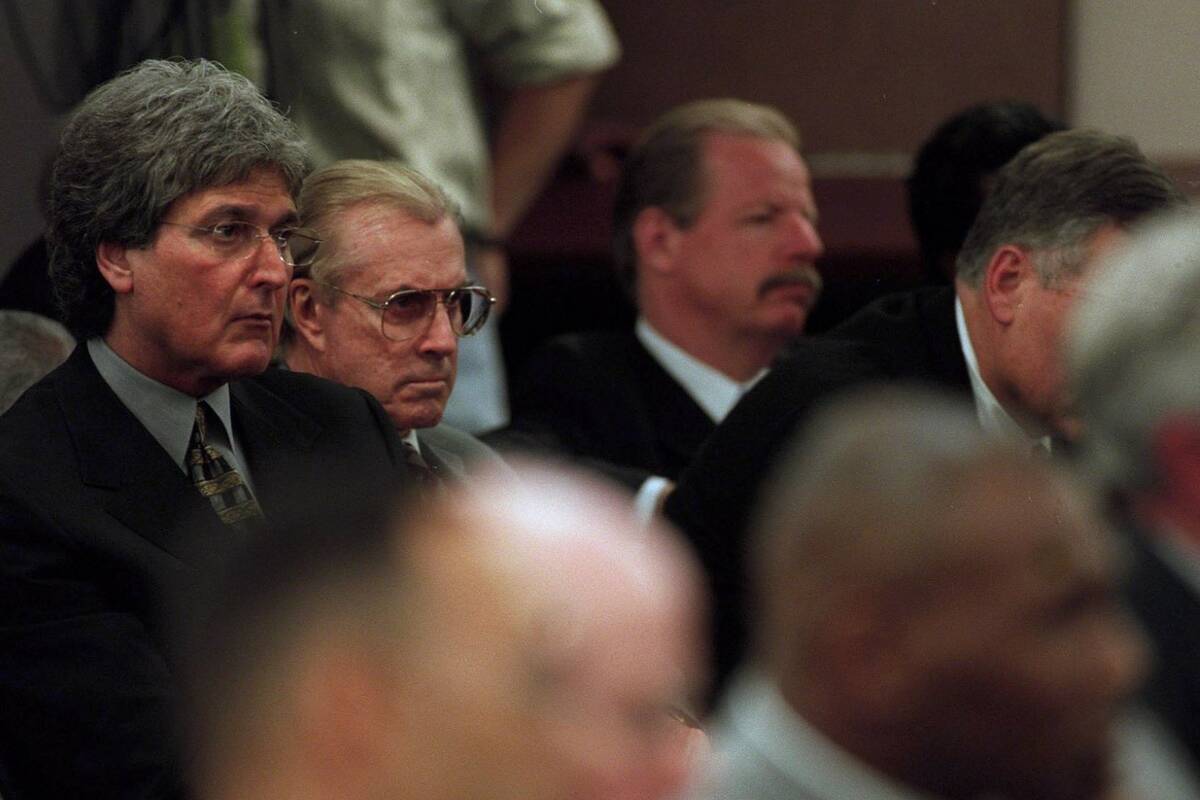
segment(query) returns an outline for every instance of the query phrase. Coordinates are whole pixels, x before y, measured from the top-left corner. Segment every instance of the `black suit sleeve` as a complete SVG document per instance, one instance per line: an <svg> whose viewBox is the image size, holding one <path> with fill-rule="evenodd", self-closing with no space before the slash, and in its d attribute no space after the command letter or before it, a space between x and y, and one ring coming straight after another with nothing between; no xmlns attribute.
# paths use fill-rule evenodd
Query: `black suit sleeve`
<svg viewBox="0 0 1200 800"><path fill-rule="evenodd" d="M750 597L746 560L749 529L764 484L813 408L848 388L883 377L867 350L858 343L814 339L805 341L745 395L704 444L665 504L665 513L683 532L695 549L707 575L713 597L714 658L715 664L714 695L720 692L726 680L744 656L749 635L747 607Z"/></svg>
<svg viewBox="0 0 1200 800"><path fill-rule="evenodd" d="M656 458L651 452L637 452L636 442L652 439L650 434L634 435L635 428L646 423L646 415L635 410L631 398L625 397L619 380L569 343L560 340L551 342L532 356L514 387L511 422L508 427L481 437L485 442L503 453L523 453L568 457L634 490L654 473L629 461L649 462Z"/></svg>
<svg viewBox="0 0 1200 800"><path fill-rule="evenodd" d="M0 701L4 722L0 727L0 745L7 781L5 800L40 797L167 798L182 796L177 743L171 726L172 684L170 671L158 645L140 618L112 596L116 592L138 593L136 587L107 587L94 581L95 563L80 557L68 536L0 488Z"/></svg>

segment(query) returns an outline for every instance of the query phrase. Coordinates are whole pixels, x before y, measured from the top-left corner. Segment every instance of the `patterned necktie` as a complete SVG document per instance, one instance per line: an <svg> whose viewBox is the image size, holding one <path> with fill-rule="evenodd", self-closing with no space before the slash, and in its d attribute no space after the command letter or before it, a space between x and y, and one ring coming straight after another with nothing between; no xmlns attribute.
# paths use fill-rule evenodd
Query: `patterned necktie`
<svg viewBox="0 0 1200 800"><path fill-rule="evenodd" d="M243 530L264 520L263 513L238 472L233 468L219 451L207 443L206 403L198 403L196 411L195 423L189 443L186 460L190 476L201 494L209 499L218 515L226 525Z"/></svg>
<svg viewBox="0 0 1200 800"><path fill-rule="evenodd" d="M440 486L440 480L435 471L424 458L416 447L406 440L402 440L406 463L412 473L425 488L436 488Z"/></svg>

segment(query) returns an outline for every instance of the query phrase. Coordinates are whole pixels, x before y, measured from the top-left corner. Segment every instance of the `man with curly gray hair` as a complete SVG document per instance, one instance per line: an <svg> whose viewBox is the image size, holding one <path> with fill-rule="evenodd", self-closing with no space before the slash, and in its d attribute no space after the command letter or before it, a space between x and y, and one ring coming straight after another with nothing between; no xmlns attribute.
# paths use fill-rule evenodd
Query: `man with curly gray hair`
<svg viewBox="0 0 1200 800"><path fill-rule="evenodd" d="M295 197L308 168L306 151L292 124L245 79L207 61L147 61L92 91L66 126L51 182L49 239L52 281L67 325L81 343L67 361L30 389L0 420L0 696L0 760L17 797L168 797L180 793L177 747L169 716L174 667L158 625L163 596L187 587L205 558L233 545L286 504L282 466L322 476L333 494L348 462L399 478L405 469L399 440L379 405L368 395L307 376L266 370L277 342L292 268L311 258L318 243L299 228ZM175 533L181 520L199 518L207 532L200 537Z"/></svg>

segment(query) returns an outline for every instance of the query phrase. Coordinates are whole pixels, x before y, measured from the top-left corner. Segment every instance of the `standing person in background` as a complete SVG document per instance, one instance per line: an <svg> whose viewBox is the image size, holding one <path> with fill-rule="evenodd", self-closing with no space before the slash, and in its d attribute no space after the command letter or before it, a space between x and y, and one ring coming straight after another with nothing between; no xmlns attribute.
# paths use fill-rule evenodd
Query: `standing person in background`
<svg viewBox="0 0 1200 800"><path fill-rule="evenodd" d="M462 209L469 270L504 303L508 278L503 244L547 179L581 119L599 72L614 64L620 51L607 19L595 0L336 0L264 0L269 91L286 107L313 148L318 166L340 158L399 160L439 184ZM473 433L493 429L508 422L507 396L495 322L465 343L460 354L459 389L445 411L449 422ZM480 76L508 91L502 109L484 109L480 104ZM486 118L495 119L489 146Z"/></svg>

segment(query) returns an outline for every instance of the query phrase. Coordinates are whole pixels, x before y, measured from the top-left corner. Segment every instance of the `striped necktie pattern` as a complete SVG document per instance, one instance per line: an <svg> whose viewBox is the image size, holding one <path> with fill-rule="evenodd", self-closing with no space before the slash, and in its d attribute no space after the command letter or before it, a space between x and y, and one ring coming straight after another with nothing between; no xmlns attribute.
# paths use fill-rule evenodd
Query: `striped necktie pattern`
<svg viewBox="0 0 1200 800"><path fill-rule="evenodd" d="M207 403L198 403L195 420L186 458L189 474L194 484L203 496L208 498L217 514L226 525L237 528L246 528L264 520L264 515L241 476L218 450L207 443Z"/></svg>

